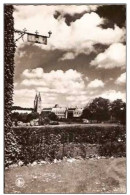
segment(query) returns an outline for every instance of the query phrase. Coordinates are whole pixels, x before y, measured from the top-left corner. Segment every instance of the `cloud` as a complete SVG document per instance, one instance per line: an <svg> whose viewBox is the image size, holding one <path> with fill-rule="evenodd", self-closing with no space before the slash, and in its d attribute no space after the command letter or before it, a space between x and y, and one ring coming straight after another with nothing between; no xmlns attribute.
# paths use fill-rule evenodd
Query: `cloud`
<svg viewBox="0 0 130 195"><path fill-rule="evenodd" d="M126 73L127 72L123 73L116 79L115 83L121 85L126 83Z"/></svg>
<svg viewBox="0 0 130 195"><path fill-rule="evenodd" d="M25 107L25 105L28 107L33 107L33 102L36 92L40 92L41 93L42 101L42 106L45 107L54 106L56 103L64 105L68 105L70 102L70 105L74 105L79 104L83 105L87 100L86 95L85 85L82 74L75 70L70 69L66 71L59 70L55 71L50 71L49 73L45 73L43 69L41 68L37 68L31 70L27 69L23 71L22 75L23 81L19 84L20 88L21 89L15 89L14 94L14 99L15 105L20 105L24 107ZM72 103L71 99L67 98L69 96L71 96L75 99ZM21 87L25 87L22 90Z"/></svg>
<svg viewBox="0 0 130 195"><path fill-rule="evenodd" d="M111 44L116 42L120 42L124 41L125 32L125 28L120 28L115 25L114 28L109 28L103 29L99 26L105 22L104 18L99 17L98 13L93 12L84 14L81 18L71 23L69 27L65 22L65 18L63 17L59 19L55 19L54 16L55 11L60 10L64 13L74 14L75 13L79 13L83 11L88 8L85 6L57 6L46 6L48 5L36 6L28 5L26 6L16 6L18 10L14 12L14 16L15 28L21 30L26 27L28 31L34 33L37 29L40 34L46 35L49 30L53 31L52 32L52 36L48 41L48 45L37 45L42 48L46 50L52 50L56 49L63 50L69 52L73 52L62 57L62 59L71 59L81 53L85 53L88 54L95 50L94 49L93 45L98 43L105 44ZM88 9L95 9L94 7L92 8L89 5ZM20 41L16 43L21 45ZM26 44L26 40L25 43L21 44Z"/></svg>
<svg viewBox="0 0 130 195"><path fill-rule="evenodd" d="M75 97L74 95L68 95L66 98L67 102L68 101L71 106L80 106L78 107L83 106L87 104L89 100L86 93L85 95L84 95L79 95Z"/></svg>
<svg viewBox="0 0 130 195"><path fill-rule="evenodd" d="M34 89L16 89L15 88L14 93L13 99L15 104L16 105L24 107L33 107L33 100L35 96L36 92ZM31 98L31 102L30 100Z"/></svg>
<svg viewBox="0 0 130 195"><path fill-rule="evenodd" d="M33 107L33 102L36 92L40 92L42 97L42 107L51 107L55 105L57 103L61 105L70 106L75 105L73 106L79 105L83 106L87 104L88 102L96 97L100 97L99 96L110 99L110 100L114 100L118 98L123 99L124 102L125 100L125 93L124 93L120 91L112 90L108 90L104 91L104 85L105 85L102 80L97 79L93 80L88 84L88 89L90 90L86 90L86 86L85 82L89 81L87 80L88 77L75 70L70 69L66 71L59 70L55 71L54 70L47 73L41 68L37 68L31 70L27 69L23 71L21 79L22 78L23 80L18 85L14 91L14 99L15 105L19 105L25 107Z"/></svg>
<svg viewBox="0 0 130 195"><path fill-rule="evenodd" d="M75 58L76 54L72 52L68 52L64 54L59 60L63 60L62 61L67 59L70 60L71 58L71 60Z"/></svg>
<svg viewBox="0 0 130 195"><path fill-rule="evenodd" d="M86 76L85 79L87 81L89 81L89 77Z"/></svg>
<svg viewBox="0 0 130 195"><path fill-rule="evenodd" d="M32 79L30 78L36 78L34 79L41 78L42 78L43 73L43 69L41 68L37 68L32 70L25 69L22 74L23 74L24 77Z"/></svg>
<svg viewBox="0 0 130 195"><path fill-rule="evenodd" d="M115 85L115 80L116 78L118 83L123 82L121 78L117 78L122 72L121 68L125 66L125 46L121 43L125 43L125 28L117 25L113 24L112 28L108 28L108 25L105 19L95 12L97 8L96 6L62 5L45 5L35 6L29 5L23 6L19 5L14 7L18 9L14 13L14 28L21 30L26 27L28 31L34 33L37 29L40 35L47 35L48 31L52 30L52 35L48 40L48 44L44 45L27 43L26 38L24 42L21 40L17 42L17 54L15 60L16 67L15 74L17 84L15 86L15 99L18 105L28 105L33 106L33 102L36 91L40 91L42 94L43 105L49 105L57 103L62 104L86 104L89 100L99 96L108 94L112 97L118 98L123 94L121 91L109 90L118 87L118 90L124 90L121 85ZM114 67L121 67L119 69L110 70ZM108 77L114 79L108 82ZM60 14L55 17L56 12ZM64 60L70 60L70 63L66 61ZM96 69L100 67L103 70ZM89 64L91 60L91 68ZM103 76L107 74L107 78Z"/></svg>
<svg viewBox="0 0 130 195"><path fill-rule="evenodd" d="M97 55L95 59L90 62L91 66L96 66L98 68L111 69L116 67L125 68L126 60L126 46L120 43L114 43L107 49L106 49L104 53L101 53Z"/></svg>
<svg viewBox="0 0 130 195"><path fill-rule="evenodd" d="M88 88L93 88L104 87L104 84L102 80L96 79L92 81L88 84Z"/></svg>
<svg viewBox="0 0 130 195"><path fill-rule="evenodd" d="M124 93L120 91L113 90L109 90L104 92L100 95L102 97L110 100L113 101L117 99L121 99L126 102L126 93Z"/></svg>
<svg viewBox="0 0 130 195"><path fill-rule="evenodd" d="M82 13L84 11L88 12L93 11L95 11L97 9L98 5L77 5L79 6L75 5L69 5L71 6L66 5L68 6L64 5L63 6L59 6L58 9L59 13L61 10L62 13L67 14L73 15L77 13Z"/></svg>
<svg viewBox="0 0 130 195"><path fill-rule="evenodd" d="M38 68L31 70L27 69L22 73L23 79L24 80L20 83L25 86L42 87L46 90L48 89L50 92L57 93L78 93L83 90L85 86L84 81L82 77L82 74L75 70L71 69L68 70L64 72L65 71L59 70L55 71L53 70L46 74L42 68Z"/></svg>
<svg viewBox="0 0 130 195"><path fill-rule="evenodd" d="M34 103L33 105L34 101L34 98L37 92L37 90L35 89L15 89L14 91L14 95L13 100L14 98L15 105L20 105L22 107L32 107L33 109ZM54 106L53 101L56 101L57 97L55 95L49 94L42 94L41 92L42 102L42 107L45 107Z"/></svg>
<svg viewBox="0 0 130 195"><path fill-rule="evenodd" d="M15 87L19 84L17 82L14 82L14 87Z"/></svg>
<svg viewBox="0 0 130 195"><path fill-rule="evenodd" d="M85 11L87 12L94 11L100 6L98 5L50 5L52 6L44 5L39 5L35 6L31 5L26 6L24 5L19 5L21 6L14 5L14 6L16 10L15 15L20 18L25 19L29 17L27 16L33 17L37 15L42 14L42 13L48 15L49 14L51 15L53 13L58 12L62 14L63 15L67 14L72 15L77 14L75 13L79 13L79 14ZM44 10L44 13L43 12Z"/></svg>

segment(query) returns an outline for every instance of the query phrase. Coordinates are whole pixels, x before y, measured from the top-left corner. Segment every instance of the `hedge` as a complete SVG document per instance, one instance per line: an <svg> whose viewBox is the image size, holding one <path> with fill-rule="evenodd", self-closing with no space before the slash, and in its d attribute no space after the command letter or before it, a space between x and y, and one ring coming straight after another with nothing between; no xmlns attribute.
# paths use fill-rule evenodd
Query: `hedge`
<svg viewBox="0 0 130 195"><path fill-rule="evenodd" d="M90 147L92 151L95 150L96 154L107 157L114 156L114 157L125 156L126 152L126 135L125 126L79 126L77 125L73 126L69 126L60 126L28 127L14 127L13 129L15 134L16 134L18 146L21 150L20 154L18 159L23 161L26 164L30 163L36 160L49 160L51 161L55 159L62 159L64 156L73 157L77 149L76 148L80 149L80 153L81 157L86 158L87 154L87 151L89 151L89 157L91 157Z"/></svg>

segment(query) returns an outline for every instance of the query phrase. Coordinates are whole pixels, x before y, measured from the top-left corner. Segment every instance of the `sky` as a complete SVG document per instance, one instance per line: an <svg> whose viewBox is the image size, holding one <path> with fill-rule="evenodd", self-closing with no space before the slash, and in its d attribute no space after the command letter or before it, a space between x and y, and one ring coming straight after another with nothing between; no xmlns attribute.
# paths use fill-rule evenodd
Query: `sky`
<svg viewBox="0 0 130 195"><path fill-rule="evenodd" d="M40 92L42 100L42 108L51 107L58 103L61 106L76 106L83 107L97 97L101 97L109 99L112 101L118 99L126 100L126 26L125 22L126 18L126 10L125 5L89 5L14 5L14 28L20 30L26 28L28 32L35 33L37 29L40 35L48 35L48 31L52 31L52 34L48 41L47 45L43 45L35 43L29 43L25 34L24 40L20 39L16 44L17 44L15 55L14 95L14 105L24 107L33 107L34 98L36 93ZM15 34L15 40L18 35Z"/></svg>

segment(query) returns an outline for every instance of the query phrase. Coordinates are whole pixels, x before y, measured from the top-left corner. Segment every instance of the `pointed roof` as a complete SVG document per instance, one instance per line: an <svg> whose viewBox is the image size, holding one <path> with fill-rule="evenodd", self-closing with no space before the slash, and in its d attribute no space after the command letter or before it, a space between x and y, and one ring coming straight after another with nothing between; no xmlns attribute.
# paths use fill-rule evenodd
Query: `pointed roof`
<svg viewBox="0 0 130 195"><path fill-rule="evenodd" d="M36 92L35 99L36 100L38 98L37 94Z"/></svg>
<svg viewBox="0 0 130 195"><path fill-rule="evenodd" d="M39 91L38 97L41 101L41 96Z"/></svg>

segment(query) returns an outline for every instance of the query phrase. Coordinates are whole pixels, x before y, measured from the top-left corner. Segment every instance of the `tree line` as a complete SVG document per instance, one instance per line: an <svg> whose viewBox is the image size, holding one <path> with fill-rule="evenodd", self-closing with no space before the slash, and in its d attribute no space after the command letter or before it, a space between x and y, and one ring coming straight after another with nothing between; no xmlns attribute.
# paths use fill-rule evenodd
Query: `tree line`
<svg viewBox="0 0 130 195"><path fill-rule="evenodd" d="M90 121L90 123L94 121L95 123L99 123L107 121L108 122L118 123L125 124L126 122L126 103L124 102L120 99L118 99L112 102L111 103L109 99L106 99L101 97L91 100L93 101L86 106L85 107L81 116L79 119L81 119L80 121L81 123L82 119L86 119ZM34 119L39 119L39 120L41 124L48 120L56 121L61 120L55 115L56 114L51 112L49 113L43 113L42 111L41 115L33 111L30 113L20 113L16 112L12 113L12 121L21 121L25 123L29 122ZM67 119L63 119L66 121L67 123ZM73 118L72 121L74 120ZM70 120L69 118L68 120Z"/></svg>
<svg viewBox="0 0 130 195"><path fill-rule="evenodd" d="M119 122L123 124L127 123L126 122L126 103L119 99L116 100L112 102L111 103L109 99L104 99L106 98L98 97L100 98L95 98L91 103L84 108L83 112L82 117L87 119L90 120L96 120L98 122L108 121L110 120L114 122Z"/></svg>

